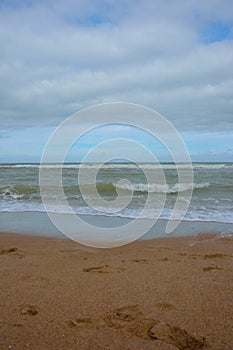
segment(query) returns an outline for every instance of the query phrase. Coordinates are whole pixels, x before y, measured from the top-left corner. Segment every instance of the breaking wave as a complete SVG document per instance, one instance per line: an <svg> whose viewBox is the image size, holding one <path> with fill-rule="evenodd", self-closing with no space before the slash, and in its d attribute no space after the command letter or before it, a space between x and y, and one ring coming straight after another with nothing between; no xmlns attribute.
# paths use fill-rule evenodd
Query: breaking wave
<svg viewBox="0 0 233 350"><path fill-rule="evenodd" d="M172 194L180 192L184 192L190 190L201 189L209 187L210 184L206 182L207 183L196 183L192 184L186 183L177 183L169 185L169 184L160 185L158 184L133 184L129 183L121 184L114 184L115 187L118 188L125 190L138 192L149 193L163 193Z"/></svg>

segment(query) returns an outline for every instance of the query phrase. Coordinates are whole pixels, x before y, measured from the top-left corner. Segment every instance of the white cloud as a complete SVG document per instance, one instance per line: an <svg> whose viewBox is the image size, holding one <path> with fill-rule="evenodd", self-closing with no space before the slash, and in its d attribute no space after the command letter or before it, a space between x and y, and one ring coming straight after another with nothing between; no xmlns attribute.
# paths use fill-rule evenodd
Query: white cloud
<svg viewBox="0 0 233 350"><path fill-rule="evenodd" d="M202 129L222 130L232 128L233 122L233 40L224 40L204 45L201 39L201 33L209 22L223 22L232 27L233 23L233 15L230 10L230 1L148 1L106 1L58 1L49 3L44 1L27 6L22 2L0 10L0 45L2 49L0 56L0 111L1 125L5 128L9 127L55 125L69 115L84 107L97 103L118 100L139 103L153 108L162 113L181 130Z"/></svg>

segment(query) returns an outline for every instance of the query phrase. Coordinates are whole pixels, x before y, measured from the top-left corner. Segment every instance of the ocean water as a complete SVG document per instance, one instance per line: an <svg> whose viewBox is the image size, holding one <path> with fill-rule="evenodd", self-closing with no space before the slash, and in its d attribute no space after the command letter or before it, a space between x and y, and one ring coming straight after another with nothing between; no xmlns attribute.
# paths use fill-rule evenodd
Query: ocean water
<svg viewBox="0 0 233 350"><path fill-rule="evenodd" d="M194 221L228 223L233 223L233 163L193 163L193 170L194 178L193 183L187 182L179 183L178 178L177 167L185 173L188 165L167 163L159 164L108 163L102 166L93 181L93 175L99 165L94 163L81 165L85 172L85 180L80 188L79 179L80 164L71 164L62 165L62 176L63 194L74 213L92 216L104 215L110 217L121 217L131 219L141 217L152 219L159 217L161 219L169 219L174 207L179 192L185 202L187 194L192 189L192 198L184 219L188 221ZM63 199L57 193L57 189L54 185L54 174L61 165L55 164L46 165L32 164L0 164L0 213L37 212L46 212L41 197L39 183L39 174L41 167L46 167L47 173L46 185L48 189L48 195L49 211L59 213L67 213L67 208L64 204ZM150 205L148 209L143 211L147 198L150 198ZM146 181L145 170L150 176L150 184ZM165 182L161 180L161 170L164 176ZM119 195L122 202L116 202ZM126 203L122 208L122 203Z"/></svg>

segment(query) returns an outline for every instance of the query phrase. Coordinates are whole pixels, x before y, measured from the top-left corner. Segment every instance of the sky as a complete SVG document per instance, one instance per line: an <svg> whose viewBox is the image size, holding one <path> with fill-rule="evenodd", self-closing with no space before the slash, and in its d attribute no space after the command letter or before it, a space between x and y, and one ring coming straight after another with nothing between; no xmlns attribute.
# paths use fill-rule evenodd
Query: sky
<svg viewBox="0 0 233 350"><path fill-rule="evenodd" d="M139 104L158 111L176 128L183 138L193 161L233 161L233 21L232 0L124 0L82 0L35 1L31 0L0 0L0 162L39 162L44 148L49 137L56 127L69 116L76 112L93 105L109 102L119 101ZM106 137L122 137L137 140L153 151L160 161L170 160L163 148L146 134L137 130L126 128L120 133L115 131L114 126L97 129L84 136L76 145L67 157L68 161L81 161L86 152Z"/></svg>

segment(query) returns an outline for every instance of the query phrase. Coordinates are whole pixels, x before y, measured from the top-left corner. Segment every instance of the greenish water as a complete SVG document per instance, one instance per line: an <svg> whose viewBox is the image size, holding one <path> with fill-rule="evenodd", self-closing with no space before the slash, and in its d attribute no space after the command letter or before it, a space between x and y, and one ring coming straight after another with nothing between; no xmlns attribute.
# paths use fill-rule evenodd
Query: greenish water
<svg viewBox="0 0 233 350"><path fill-rule="evenodd" d="M186 192L193 188L192 199L184 220L195 221L209 221L233 223L233 163L193 163L194 183L184 182L179 184L176 165L169 163L159 164L107 163L100 168L93 182L93 176L99 164L85 164L85 181L80 188L78 179L80 164L64 164L62 168L62 181L65 197L75 213L93 216L100 215L107 215L111 217L136 218L141 214L149 195L152 204L143 214L144 218L152 219L156 218L163 203L164 205L160 218L168 219L172 213L178 192L186 201ZM0 212L45 212L40 193L39 180L40 164L0 164L0 171L1 176L0 185ZM63 203L63 199L57 195L57 189L54 185L54 175L59 165L53 164L45 166L49 169L47 178L49 211L59 213L68 213ZM127 206L117 209L115 201L120 194L125 202L131 198ZM177 166L185 173L187 165L181 164ZM145 170L150 176L150 184L146 181ZM161 170L166 182L161 181ZM93 205L89 205L90 200Z"/></svg>

